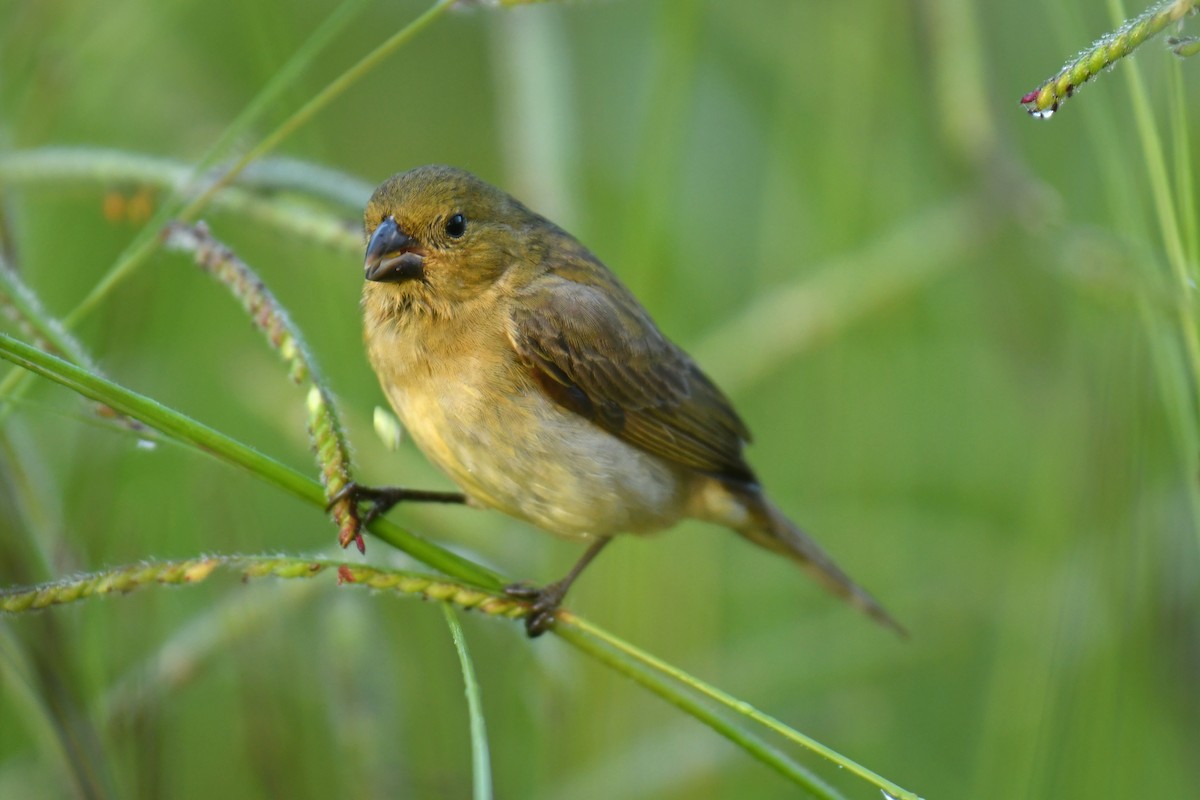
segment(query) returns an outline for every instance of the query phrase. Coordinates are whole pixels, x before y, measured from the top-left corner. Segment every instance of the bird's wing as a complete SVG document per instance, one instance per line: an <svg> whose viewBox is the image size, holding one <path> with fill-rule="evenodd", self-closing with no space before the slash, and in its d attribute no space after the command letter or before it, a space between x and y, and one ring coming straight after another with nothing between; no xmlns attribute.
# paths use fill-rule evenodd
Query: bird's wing
<svg viewBox="0 0 1200 800"><path fill-rule="evenodd" d="M602 277L587 269L588 282L575 281L561 275L547 275L534 282L511 315L509 333L514 348L544 390L562 406L590 420L625 441L659 457L697 471L740 482L756 481L740 450L750 435L727 399L685 353L665 338L628 290L605 272Z"/></svg>

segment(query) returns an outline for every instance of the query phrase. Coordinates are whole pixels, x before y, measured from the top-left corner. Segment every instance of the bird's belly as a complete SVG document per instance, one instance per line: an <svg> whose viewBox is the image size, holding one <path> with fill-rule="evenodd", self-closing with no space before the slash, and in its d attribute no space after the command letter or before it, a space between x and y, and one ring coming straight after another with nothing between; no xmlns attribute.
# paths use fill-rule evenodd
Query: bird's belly
<svg viewBox="0 0 1200 800"><path fill-rule="evenodd" d="M413 387L396 387L388 397L418 446L474 500L561 535L610 535L622 532L649 532L671 526L683 516L686 499L684 473L669 464L626 443L579 416L552 403L534 389L495 396L458 383L452 392L423 392Z"/></svg>

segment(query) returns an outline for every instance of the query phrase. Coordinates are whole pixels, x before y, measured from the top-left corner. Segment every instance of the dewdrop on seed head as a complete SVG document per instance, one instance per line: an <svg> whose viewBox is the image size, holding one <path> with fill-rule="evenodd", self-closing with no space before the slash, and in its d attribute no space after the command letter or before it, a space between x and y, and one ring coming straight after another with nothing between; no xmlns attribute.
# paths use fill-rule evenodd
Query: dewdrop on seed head
<svg viewBox="0 0 1200 800"><path fill-rule="evenodd" d="M1020 102L1030 116L1035 119L1049 119L1058 109L1061 101L1055 93L1052 81L1022 96ZM1074 87L1068 86L1066 90L1068 97L1073 91Z"/></svg>
<svg viewBox="0 0 1200 800"><path fill-rule="evenodd" d="M397 450L402 439L403 429L396 417L390 411L376 405L373 415L373 423L376 434L388 450L393 452Z"/></svg>

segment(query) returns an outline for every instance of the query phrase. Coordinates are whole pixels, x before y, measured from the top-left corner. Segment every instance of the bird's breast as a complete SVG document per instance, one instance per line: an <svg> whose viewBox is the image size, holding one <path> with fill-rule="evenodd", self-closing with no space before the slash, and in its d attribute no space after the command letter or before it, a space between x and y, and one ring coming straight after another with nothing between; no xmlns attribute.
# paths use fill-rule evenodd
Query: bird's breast
<svg viewBox="0 0 1200 800"><path fill-rule="evenodd" d="M671 526L685 513L686 477L677 467L626 443L548 398L510 347L504 330L477 321L473 324L402 325L367 333L369 355L390 403L420 449L474 500L561 535L610 535L622 532L646 532Z"/></svg>

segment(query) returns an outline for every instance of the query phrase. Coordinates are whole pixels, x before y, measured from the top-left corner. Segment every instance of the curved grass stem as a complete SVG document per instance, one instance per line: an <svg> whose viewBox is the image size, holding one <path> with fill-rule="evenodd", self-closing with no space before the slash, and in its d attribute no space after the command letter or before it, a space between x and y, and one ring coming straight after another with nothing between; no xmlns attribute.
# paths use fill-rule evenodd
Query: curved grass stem
<svg viewBox="0 0 1200 800"><path fill-rule="evenodd" d="M155 401L6 335L0 335L0 357L61 384L87 397L101 402L160 431L171 439L194 447L242 469L311 504L323 508L326 501L321 484L295 470L217 431ZM495 573L433 544L383 519L377 519L368 527L374 535L424 563L449 575L491 589L498 589L509 583Z"/></svg>
<svg viewBox="0 0 1200 800"><path fill-rule="evenodd" d="M0 335L0 357L101 402L158 430L174 440L197 447L321 508L325 504L321 485L290 468L151 399L92 374L72 364L5 335ZM695 695L700 686L711 699L720 694L697 680L676 669L662 670L663 663L651 658L634 658L635 648L592 624L581 630L582 618L566 613L564 625L553 628L563 640L631 678L700 721L818 797L833 798L840 796L785 754L779 752L756 735L729 722ZM492 602L507 601L505 615L521 616L523 607L499 593L510 580L380 518L370 524L371 533L424 563L470 586L432 578L422 589L430 598L478 608ZM341 565L337 571L343 582L361 583L376 588L394 588L405 579L392 576L403 575L369 567ZM131 570L127 575L97 579L90 590L124 591L140 582L159 582L163 572ZM314 560L267 559L255 569L290 578L312 573ZM173 567L170 576L177 581L194 581L208 576L210 560L202 559ZM735 701L726 705L753 724L764 724L765 718L752 717ZM53 596L44 595L39 599L9 602L53 605ZM769 727L778 733L789 729L776 721ZM797 742L807 738L794 731L787 737ZM82 590L67 588L60 596L66 598Z"/></svg>
<svg viewBox="0 0 1200 800"><path fill-rule="evenodd" d="M472 748L473 782L473 800L491 800L493 795L490 758L480 689L461 625L450 603L446 602L442 607L460 662L464 683L464 690L467 700Z"/></svg>
<svg viewBox="0 0 1200 800"><path fill-rule="evenodd" d="M793 729L771 716L750 705L624 641L617 640L603 633L589 622L568 613L559 621L588 635L603 638L608 645L616 648L634 660L673 679L734 712L758 723L798 745L818 754L899 800L921 800L917 795L899 786L815 740Z"/></svg>
<svg viewBox="0 0 1200 800"><path fill-rule="evenodd" d="M309 432L318 460L321 480L331 512L339 527L339 542L343 548L354 542L361 552L366 552L355 502L347 498L336 499L351 482L350 449L332 396L320 376L311 352L289 316L263 282L246 263L210 234L206 226L175 223L166 228L165 237L168 247L190 253L198 265L228 288L288 367L289 378L297 385L308 386L307 407L309 414Z"/></svg>
<svg viewBox="0 0 1200 800"><path fill-rule="evenodd" d="M1196 535L1200 536L1200 492L1193 481L1197 460L1197 421L1200 417L1200 325L1197 320L1196 292L1197 264L1197 225L1193 213L1195 205L1188 152L1187 129L1182 110L1175 112L1177 194L1173 189L1166 150L1152 111L1145 82L1136 67L1127 73L1137 130L1161 239L1173 283L1175 330L1168 334L1177 340L1183 355L1163 359L1158 366L1164 390L1175 397L1170 405L1175 427L1179 434L1178 448L1181 471ZM1152 341L1156 338L1157 320L1147 314L1147 329ZM1120 12L1120 3L1109 0L1114 15ZM1183 363L1176 366L1168 364L1177 359Z"/></svg>

